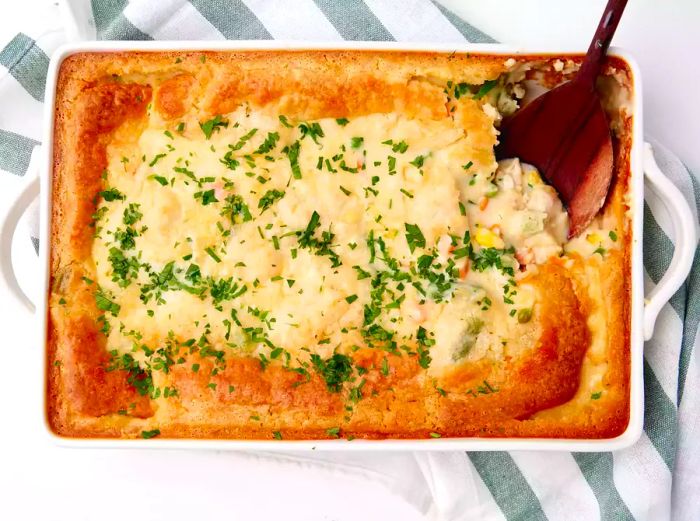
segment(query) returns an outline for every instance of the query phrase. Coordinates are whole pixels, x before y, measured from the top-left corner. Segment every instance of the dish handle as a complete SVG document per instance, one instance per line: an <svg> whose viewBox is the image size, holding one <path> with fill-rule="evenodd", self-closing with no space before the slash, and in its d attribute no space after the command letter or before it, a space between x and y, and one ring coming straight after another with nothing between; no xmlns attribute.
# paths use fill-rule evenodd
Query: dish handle
<svg viewBox="0 0 700 521"><path fill-rule="evenodd" d="M31 203L39 193L40 182L38 176L35 176L23 187L18 196L11 204L4 218L0 224L0 276L3 280L10 293L26 307L31 313L35 313L35 305L31 300L24 292L18 282L12 263L12 259L11 250L13 237L19 220Z"/></svg>
<svg viewBox="0 0 700 521"><path fill-rule="evenodd" d="M697 243L696 228L691 210L680 190L665 176L658 166L655 160L652 147L649 143L644 143L643 166L646 179L656 191L670 215L675 243L673 255L668 269L652 291L646 296L645 301L643 324L645 341L650 340L653 335L655 323L661 308L666 304L685 281L691 270Z"/></svg>

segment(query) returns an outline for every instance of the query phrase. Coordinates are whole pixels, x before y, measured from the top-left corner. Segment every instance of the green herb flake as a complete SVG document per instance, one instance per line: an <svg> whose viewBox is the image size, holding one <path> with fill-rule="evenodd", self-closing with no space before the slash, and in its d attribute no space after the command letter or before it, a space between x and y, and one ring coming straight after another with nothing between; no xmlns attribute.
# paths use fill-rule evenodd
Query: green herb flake
<svg viewBox="0 0 700 521"><path fill-rule="evenodd" d="M290 163L291 168L294 179L301 179L302 175L298 160L299 156L300 148L300 141L296 140L292 145L288 145L283 148L282 152L287 156Z"/></svg>
<svg viewBox="0 0 700 521"><path fill-rule="evenodd" d="M326 430L326 434L330 437L334 438L338 438L339 436L340 428L338 427L333 427L335 428L330 428Z"/></svg>
<svg viewBox="0 0 700 521"><path fill-rule="evenodd" d="M221 258L216 254L211 246L206 248L205 247L205 252L209 254L209 255L215 262L219 263L221 262Z"/></svg>
<svg viewBox="0 0 700 521"><path fill-rule="evenodd" d="M221 115L217 115L211 119L204 122L200 122L199 125L207 140L211 138L212 134L216 131L220 131L221 128L227 128L229 125L229 121L224 119L223 119Z"/></svg>
<svg viewBox="0 0 700 521"><path fill-rule="evenodd" d="M142 438L145 439L150 439L160 435L160 430L158 429L152 429L154 430L150 430L142 431L141 434Z"/></svg>
<svg viewBox="0 0 700 521"><path fill-rule="evenodd" d="M273 438L277 440L281 440L283 439L282 435L280 431L273 431L272 436L273 434Z"/></svg>
<svg viewBox="0 0 700 521"><path fill-rule="evenodd" d="M345 118L338 118L337 120L336 118L336 123L341 126L346 126L349 122L349 120Z"/></svg>
<svg viewBox="0 0 700 521"><path fill-rule="evenodd" d="M609 232L609 236L610 238L613 242L617 242L618 238L618 236L616 232L612 230Z"/></svg>
<svg viewBox="0 0 700 521"><path fill-rule="evenodd" d="M411 253L418 247L424 248L426 245L426 241L424 236L419 227L415 224L405 223L405 237Z"/></svg>
<svg viewBox="0 0 700 521"><path fill-rule="evenodd" d="M275 132L268 132L267 136L263 142L254 152L256 154L264 154L268 153L273 150L276 146L280 138L279 133Z"/></svg>
<svg viewBox="0 0 700 521"><path fill-rule="evenodd" d="M247 205L241 196L236 194L237 195L229 195L226 197L224 206L220 214L221 215L229 218L232 224L239 224L243 222L247 222L252 220L252 216Z"/></svg>
<svg viewBox="0 0 700 521"><path fill-rule="evenodd" d="M431 438L441 438L441 434L436 432L431 432L430 435Z"/></svg>
<svg viewBox="0 0 700 521"><path fill-rule="evenodd" d="M420 155L419 155L410 162L408 163L419 169L423 167L426 156Z"/></svg>
<svg viewBox="0 0 700 521"><path fill-rule="evenodd" d="M102 289L98 289L98 290L95 294L95 299L96 305L100 310L108 312L112 314L112 316L118 316L120 309L120 305L112 301L109 296L104 293Z"/></svg>
<svg viewBox="0 0 700 521"><path fill-rule="evenodd" d="M273 189L266 192L261 198L258 203L258 207L261 211L261 214L271 207L275 202L283 198L286 192L275 189Z"/></svg>
<svg viewBox="0 0 700 521"><path fill-rule="evenodd" d="M345 298L346 302L350 304L354 302L358 299L357 295L353 295L355 294L348 296Z"/></svg>
<svg viewBox="0 0 700 521"><path fill-rule="evenodd" d="M352 149L360 149L364 144L364 138L362 137L352 137L351 140L351 144L350 144Z"/></svg>
<svg viewBox="0 0 700 521"><path fill-rule="evenodd" d="M290 124L286 116L282 115L279 115L278 118L282 125L287 128L293 128L293 125Z"/></svg>
<svg viewBox="0 0 700 521"><path fill-rule="evenodd" d="M98 195L102 197L106 202L111 202L117 200L125 200L125 195L115 188L108 188L110 189L100 191Z"/></svg>
<svg viewBox="0 0 700 521"><path fill-rule="evenodd" d="M602 392L596 392L591 394L591 399L593 400L597 400L601 398L602 394Z"/></svg>
<svg viewBox="0 0 700 521"><path fill-rule="evenodd" d="M312 138L312 139L318 145L318 138L322 138L325 137L324 131L318 122L311 123L301 123L298 127L301 132L301 140L308 136Z"/></svg>

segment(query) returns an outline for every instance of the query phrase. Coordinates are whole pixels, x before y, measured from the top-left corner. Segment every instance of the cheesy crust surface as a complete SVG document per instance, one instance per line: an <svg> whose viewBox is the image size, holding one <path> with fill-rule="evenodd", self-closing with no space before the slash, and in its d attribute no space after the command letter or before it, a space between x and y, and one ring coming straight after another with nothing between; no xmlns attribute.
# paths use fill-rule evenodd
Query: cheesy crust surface
<svg viewBox="0 0 700 521"><path fill-rule="evenodd" d="M604 209L583 235L567 243L567 215L553 188L544 183L536 170L514 159L496 162L494 152L502 113L512 111L518 92L517 76L532 75L532 62L553 75L551 61L531 57L507 64L503 56L386 52L265 52L80 53L65 59L59 75L55 132L48 363L48 419L55 433L69 437L281 439L462 437L466 436L603 438L620 434L627 425L629 404L629 264L630 224L626 203L631 116L616 108L616 179ZM611 61L607 73L627 78L625 64Z"/></svg>

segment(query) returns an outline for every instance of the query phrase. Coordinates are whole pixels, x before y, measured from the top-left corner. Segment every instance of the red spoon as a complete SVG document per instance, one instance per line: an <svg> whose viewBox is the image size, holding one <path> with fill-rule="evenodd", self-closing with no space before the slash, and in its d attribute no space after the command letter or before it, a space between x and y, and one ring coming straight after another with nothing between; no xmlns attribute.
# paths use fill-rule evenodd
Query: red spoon
<svg viewBox="0 0 700 521"><path fill-rule="evenodd" d="M580 70L572 81L563 84L537 98L503 122L499 145L496 152L499 158L516 157L537 167L547 181L557 190L569 213L569 238L578 235L592 220L604 204L611 181L613 169L613 153L610 129L595 88L595 83L609 46L628 0L609 0Z"/></svg>

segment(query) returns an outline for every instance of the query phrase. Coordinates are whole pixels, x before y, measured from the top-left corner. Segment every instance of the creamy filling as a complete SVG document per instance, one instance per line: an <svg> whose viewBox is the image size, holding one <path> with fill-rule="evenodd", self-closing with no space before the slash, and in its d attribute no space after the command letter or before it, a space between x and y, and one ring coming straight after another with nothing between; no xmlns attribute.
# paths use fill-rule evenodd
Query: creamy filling
<svg viewBox="0 0 700 521"><path fill-rule="evenodd" d="M613 230L596 229L567 244L568 217L553 188L543 182L536 170L515 160L494 162L492 149L484 150L450 121L416 121L392 114L373 114L348 120L295 122L245 109L198 124L188 121L168 131L154 118L135 146L116 141L109 147L109 166L98 212L93 250L99 288L98 301L110 352L129 355L152 368L172 344L221 357L251 355L263 363L282 363L290 367L307 367L314 353L325 358L366 345L419 356L422 366L436 373L461 361L504 357L517 325L529 321L536 298L535 290L519 282L531 267L570 251L590 256L614 246ZM495 109L483 111L494 121L499 115Z"/></svg>

